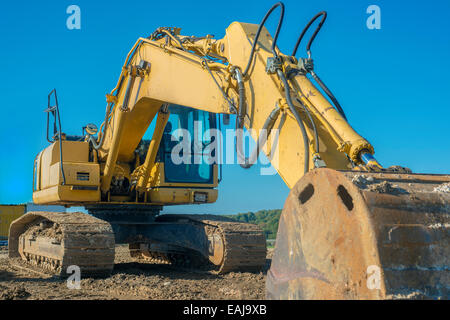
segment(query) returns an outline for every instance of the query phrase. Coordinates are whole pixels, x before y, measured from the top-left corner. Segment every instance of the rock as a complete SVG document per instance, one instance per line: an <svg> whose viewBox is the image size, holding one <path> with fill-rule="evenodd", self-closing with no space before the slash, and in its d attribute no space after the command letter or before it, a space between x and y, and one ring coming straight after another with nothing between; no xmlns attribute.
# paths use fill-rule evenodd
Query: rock
<svg viewBox="0 0 450 320"><path fill-rule="evenodd" d="M450 183L445 183L437 187L435 187L433 191L436 192L446 193L450 193Z"/></svg>
<svg viewBox="0 0 450 320"><path fill-rule="evenodd" d="M0 293L0 300L14 300L25 299L32 295L28 292L22 287L14 287L12 288L8 288L4 290Z"/></svg>

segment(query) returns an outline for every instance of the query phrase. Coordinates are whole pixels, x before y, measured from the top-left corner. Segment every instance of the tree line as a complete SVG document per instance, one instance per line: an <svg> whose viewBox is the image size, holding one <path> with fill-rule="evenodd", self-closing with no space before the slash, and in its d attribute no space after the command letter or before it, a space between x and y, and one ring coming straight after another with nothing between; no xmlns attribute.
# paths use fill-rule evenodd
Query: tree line
<svg viewBox="0 0 450 320"><path fill-rule="evenodd" d="M275 239L277 233L279 220L281 213L282 209L275 209L273 210L261 210L256 212L240 213L232 215L227 215L225 216L237 221L250 223L259 225L263 230L267 239Z"/></svg>

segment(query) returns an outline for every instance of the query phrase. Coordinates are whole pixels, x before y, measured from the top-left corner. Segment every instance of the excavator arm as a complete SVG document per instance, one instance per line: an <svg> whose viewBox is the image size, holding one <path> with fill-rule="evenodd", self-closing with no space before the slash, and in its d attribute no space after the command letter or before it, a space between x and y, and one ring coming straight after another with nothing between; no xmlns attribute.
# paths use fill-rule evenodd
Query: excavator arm
<svg viewBox="0 0 450 320"><path fill-rule="evenodd" d="M221 114L236 114L238 121L237 129L247 128L255 141L261 142L256 149L263 150L276 170L290 188L308 171L320 165L335 169L350 169L356 164L362 164L361 151L373 153L373 147L363 138L355 132L344 118L328 101L300 69L296 58L279 54L279 68L273 72L267 72L267 62L274 58L270 48L274 40L263 26L256 47L251 59L251 67L246 76L241 75L252 52L252 40L257 32L258 25L235 22L227 28L225 38L217 40L207 37L202 39L180 36L169 30L164 30L171 37L154 40L142 38L134 45L127 58L117 86L108 96L110 100L108 110L112 109L99 140L104 140L99 150L99 158L106 162L102 178L102 192L108 192L116 161L132 161L134 151L150 123L164 104L174 104ZM241 131L238 135L238 159L243 166L256 162L255 156L245 159L242 148ZM154 132L162 131L163 125Z"/></svg>

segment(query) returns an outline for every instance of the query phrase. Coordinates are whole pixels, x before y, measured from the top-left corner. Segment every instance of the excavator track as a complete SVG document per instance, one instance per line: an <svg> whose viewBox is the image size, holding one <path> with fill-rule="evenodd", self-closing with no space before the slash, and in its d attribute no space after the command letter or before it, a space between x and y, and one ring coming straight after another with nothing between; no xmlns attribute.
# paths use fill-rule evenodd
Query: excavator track
<svg viewBox="0 0 450 320"><path fill-rule="evenodd" d="M150 250L148 244L144 243L130 243L129 248L130 256L136 260L141 261L158 264L178 264L182 259L185 255L181 254L171 253L153 250Z"/></svg>
<svg viewBox="0 0 450 320"><path fill-rule="evenodd" d="M46 212L29 212L12 223L10 227L9 246L9 258L19 258L32 268L39 269L46 273L62 277L68 277L73 271L67 270L71 266L80 267L81 277L102 277L110 274L114 266L115 245L113 232L109 223L86 214L79 212L64 213Z"/></svg>
<svg viewBox="0 0 450 320"><path fill-rule="evenodd" d="M147 246L143 248L139 246L140 244L133 243L129 245L130 255L139 262L143 262L157 264L164 264L184 268L192 269L199 266L205 260L196 255L196 260L192 254L167 252L155 251L149 250Z"/></svg>
<svg viewBox="0 0 450 320"><path fill-rule="evenodd" d="M223 273L242 270L249 271L256 271L260 270L264 267L266 260L266 242L263 231L258 226L246 223L228 222L223 222L211 220L203 220L202 222L215 227L217 229L212 232L213 237L217 232L222 238L224 247L223 254L223 260L220 265L218 272Z"/></svg>
<svg viewBox="0 0 450 320"><path fill-rule="evenodd" d="M199 225L203 227L208 238L210 249L208 259L214 268L214 272L221 274L236 271L259 271L266 265L266 241L263 231L256 225L234 221L225 217L212 215L163 215L157 218L161 221L176 220ZM194 252L182 253L171 253L160 251L152 250L146 247L140 249L138 244L130 245L130 254L136 258L152 262L176 265L184 267L198 268L207 261Z"/></svg>

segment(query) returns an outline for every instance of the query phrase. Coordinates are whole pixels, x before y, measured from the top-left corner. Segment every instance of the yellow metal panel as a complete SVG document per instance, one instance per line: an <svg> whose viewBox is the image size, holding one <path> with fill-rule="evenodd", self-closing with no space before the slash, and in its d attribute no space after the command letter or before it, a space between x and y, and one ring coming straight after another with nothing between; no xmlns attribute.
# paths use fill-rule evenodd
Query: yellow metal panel
<svg viewBox="0 0 450 320"><path fill-rule="evenodd" d="M332 124L332 131L337 133L340 138L337 147L340 148L351 157L353 161L358 162L358 154L363 149L367 149L373 152L373 147L351 127L348 123L320 92L305 75L299 75L294 78L298 85L307 96L308 97L302 96L303 101L308 100L312 106L310 109L317 111L321 120L327 124ZM338 169L344 169L338 166L330 166L331 168ZM341 153L340 158L344 157L344 153Z"/></svg>
<svg viewBox="0 0 450 320"><path fill-rule="evenodd" d="M134 159L134 151L151 122L161 106L162 102L160 101L147 98L143 98L136 103L127 114L127 120L124 126L124 130L127 134L122 137L119 149L118 161L128 162ZM100 160L106 158L111 144L113 131L108 129L105 137L105 141L102 148L99 151ZM117 118L113 116L111 129L115 127Z"/></svg>
<svg viewBox="0 0 450 320"><path fill-rule="evenodd" d="M181 54L169 53L161 49L159 43L152 43L150 41L142 46L140 54L143 60L150 62L151 66L150 75L143 81L140 94L140 97L147 97L172 104L177 104L216 113L229 112L229 107L207 70L201 66L201 59L193 55L189 55L188 59ZM223 79L217 78L217 82Z"/></svg>
<svg viewBox="0 0 450 320"><path fill-rule="evenodd" d="M223 98L222 93L213 80L207 69L202 66L202 61L198 56L175 49L162 48L160 43L141 38L143 42L138 49L139 53L135 55L129 65L139 65L142 60L150 64L150 70L149 75L138 79L131 90L130 98L123 131L128 134L122 134L117 157L118 161L131 161L134 157L134 150L162 103L176 104L216 113L230 113L228 104ZM112 141L113 132L119 127L121 108L125 97L126 87L124 84L118 93L118 97L111 121L111 125L106 130L104 148L100 153L100 158L104 160L110 147L116 143ZM225 89L228 85L224 78L226 66L217 64L221 70L212 70L221 87ZM231 90L228 94L237 102L237 97ZM123 83L127 83L127 79L132 76L128 75L124 78ZM119 139L118 134L114 138Z"/></svg>
<svg viewBox="0 0 450 320"><path fill-rule="evenodd" d="M88 185L97 186L99 183L99 165L94 163L68 163L64 161L64 170L66 182L66 185ZM50 166L49 171L47 183L42 185L41 189L45 189L51 187L61 184L63 181L59 162L58 162ZM84 180L80 179L80 175L84 174L88 174L89 180Z"/></svg>
<svg viewBox="0 0 450 320"><path fill-rule="evenodd" d="M60 160L59 146L59 142L54 142L44 150L39 158L38 166L40 174L40 178L38 178L40 190L48 187L57 185L58 181L62 181L59 164ZM66 163L88 163L89 159L89 146L87 142L71 141L63 141L63 157L64 169L66 172Z"/></svg>
<svg viewBox="0 0 450 320"><path fill-rule="evenodd" d="M163 111L162 109L158 114L156 121L155 129L150 142L144 162L141 167L143 172L141 176L139 176L137 183L137 189L140 193L145 190L150 177L151 169L154 165L159 146L164 132L164 129L166 125L170 115L165 106Z"/></svg>
<svg viewBox="0 0 450 320"><path fill-rule="evenodd" d="M100 201L100 190L75 190L76 186L65 185L63 186L60 185L52 187L39 191L33 192L33 202L37 204L58 204L62 205L67 204L72 204L88 202L96 202Z"/></svg>
<svg viewBox="0 0 450 320"><path fill-rule="evenodd" d="M154 188L149 191L150 200L152 204L170 205L171 204L187 204L194 203L194 192L207 193L207 203L212 203L216 201L218 196L218 193L216 189L199 189L167 188Z"/></svg>
<svg viewBox="0 0 450 320"><path fill-rule="evenodd" d="M41 155L39 159L38 167L40 168L39 172L40 176L40 182L39 189L43 189L49 186L50 186L50 167L52 163L52 152L54 144L52 144L43 150Z"/></svg>
<svg viewBox="0 0 450 320"><path fill-rule="evenodd" d="M265 70L267 58L273 56L270 48L272 44L272 39L266 28L262 28L253 65L249 70L249 79L246 83L247 115L244 126L251 129L252 138L256 141L265 121L271 112L284 96L280 83L276 75L268 75ZM288 186L292 187L303 174L304 156L302 134L294 118L287 113L281 113L273 128L279 130L279 136L273 150L275 157L271 162L274 167ZM225 48L231 64L239 66L243 71L246 67L251 50L252 45L249 39L254 39L258 25L235 22L226 29ZM305 124L309 122L304 114L301 114ZM275 141L274 137L268 140L268 145ZM310 131L308 129L308 139L313 139ZM310 169L314 167L310 158Z"/></svg>
<svg viewBox="0 0 450 320"><path fill-rule="evenodd" d="M26 209L26 205L0 205L0 239L8 239L9 227L12 221L18 218L24 214Z"/></svg>
<svg viewBox="0 0 450 320"><path fill-rule="evenodd" d="M63 161L72 162L88 162L89 150L89 146L88 142L80 141L67 141L62 141L63 155ZM52 164L60 161L59 147L59 143L57 140L44 150L44 157L49 157L48 161Z"/></svg>
<svg viewBox="0 0 450 320"><path fill-rule="evenodd" d="M148 188L161 187L184 187L189 188L194 187L201 187L214 188L218 186L218 165L213 165L213 184L195 183L185 183L187 182L179 183L171 183L165 181L164 166L164 162L158 162L152 167L151 174L151 178L147 186Z"/></svg>
<svg viewBox="0 0 450 320"><path fill-rule="evenodd" d="M64 171L67 185L77 185L81 186L85 185L94 186L98 186L100 181L99 172L99 165L94 163L68 163L64 162ZM88 174L88 180L84 180L80 179L83 174Z"/></svg>
<svg viewBox="0 0 450 320"><path fill-rule="evenodd" d="M271 161L272 165L290 189L305 174L303 169L305 153L301 131L297 122L286 106L284 89L276 75L268 75L266 71L267 58L273 55L270 49L273 39L264 27L260 37L252 66L249 70L249 79L245 82L246 92L247 116L245 120L245 127L252 128L251 133L253 139L257 140L266 119L277 104L283 110L274 125L274 129L278 129L279 136L270 135L267 146L271 146L276 141L272 149L269 147L264 151ZM252 43L250 39L254 40L258 25L235 22L226 29L226 37L220 41L224 44L225 54L232 65L237 65L244 71L251 51ZM337 169L350 169L349 163L344 154L337 151L338 145L323 126L315 118L315 122L319 125L319 140L321 155L329 154L330 156L324 156L328 166ZM313 157L313 132L310 120L301 108L297 105L298 111L305 125L310 145L309 169L314 168Z"/></svg>
<svg viewBox="0 0 450 320"><path fill-rule="evenodd" d="M99 164L94 163L64 162L64 170L66 181L66 185L61 185L63 181L59 161L48 167L44 164L41 164L43 181L41 186L41 190L33 191L33 201L37 204L62 204L70 202L83 202L100 201L100 195L99 187L100 179L100 171ZM78 190L84 187L96 187L98 190Z"/></svg>

